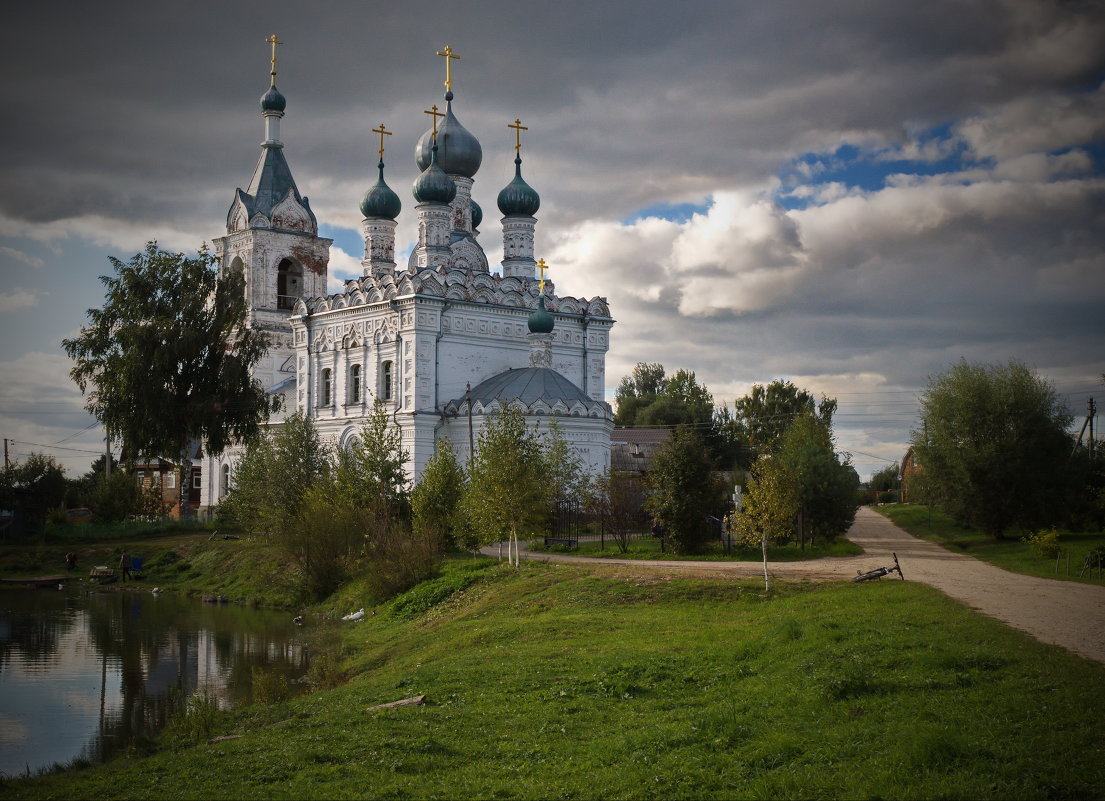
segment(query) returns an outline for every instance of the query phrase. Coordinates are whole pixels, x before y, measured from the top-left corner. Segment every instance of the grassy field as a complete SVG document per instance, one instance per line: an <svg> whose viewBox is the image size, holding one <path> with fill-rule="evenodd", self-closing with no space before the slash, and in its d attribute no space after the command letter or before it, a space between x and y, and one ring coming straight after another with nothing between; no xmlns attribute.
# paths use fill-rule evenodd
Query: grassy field
<svg viewBox="0 0 1105 801"><path fill-rule="evenodd" d="M564 546L544 546L542 539L530 543L530 550L541 552L570 553L574 555L629 559L666 560L745 561L759 561L763 558L760 548L741 546L734 543L730 553L726 554L722 543L712 542L706 545L700 553L688 555L673 554L670 548L662 552L658 538L649 536L630 538L628 552L622 553L612 538L608 537L603 545L597 541L581 541L576 548L570 549ZM829 545L819 541L816 545L807 543L804 550L794 543L768 547L768 561L781 562L860 555L865 552L861 547L843 538L839 538Z"/></svg>
<svg viewBox="0 0 1105 801"><path fill-rule="evenodd" d="M1105 795L1105 668L1034 640L913 582L784 584L767 596L754 583L668 578L634 570L533 563L516 571L483 559L448 562L443 574L343 628L348 684L299 698L201 717L174 730L156 754L0 785L4 798L826 798L1098 798ZM368 712L375 704L426 694L427 704ZM358 602L353 588L329 605L337 613ZM241 736L208 744L213 735Z"/></svg>
<svg viewBox="0 0 1105 801"><path fill-rule="evenodd" d="M875 506L871 507L914 536L937 543L953 551L965 553L1010 571L1035 576L1076 581L1101 585L1105 580L1089 576L1080 578L1078 574L1087 553L1093 548L1105 545L1105 532L1060 532L1059 545L1063 553L1056 570L1056 559L1040 557L1028 543L1015 536L999 542L988 538L980 532L959 526L946 515L918 504Z"/></svg>
<svg viewBox="0 0 1105 801"><path fill-rule="evenodd" d="M25 577L66 573L64 555L73 550L78 558L78 569L72 573L73 580L86 581L91 568L99 564L117 568L123 549L144 560L144 577L127 586L157 587L193 595L225 595L237 602L289 608L296 604L297 598L291 567L281 553L263 542L247 538L224 540L225 534L238 535L224 527L217 534L213 529L173 526L135 531L108 528L100 533L105 537L100 541L91 541L86 526L69 526L47 538L45 542L11 542L0 545L0 577Z"/></svg>

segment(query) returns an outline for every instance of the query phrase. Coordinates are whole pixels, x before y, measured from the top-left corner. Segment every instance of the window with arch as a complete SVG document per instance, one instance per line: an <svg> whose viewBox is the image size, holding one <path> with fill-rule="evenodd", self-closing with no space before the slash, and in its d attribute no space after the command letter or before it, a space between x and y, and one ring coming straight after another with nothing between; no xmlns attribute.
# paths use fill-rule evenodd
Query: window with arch
<svg viewBox="0 0 1105 801"><path fill-rule="evenodd" d="M348 402L353 404L361 402L361 364L355 364L350 367L349 374L349 390L348 394L349 400Z"/></svg>
<svg viewBox="0 0 1105 801"><path fill-rule="evenodd" d="M392 400L393 376L393 361L384 361L381 367L381 388L380 397L384 400L388 401Z"/></svg>
<svg viewBox="0 0 1105 801"><path fill-rule="evenodd" d="M303 287L303 274L302 267L292 259L284 258L278 263L277 276L277 308L291 310L297 299L301 296Z"/></svg>
<svg viewBox="0 0 1105 801"><path fill-rule="evenodd" d="M319 406L329 406L332 402L332 371L328 368L324 368L321 372L321 376L319 396Z"/></svg>
<svg viewBox="0 0 1105 801"><path fill-rule="evenodd" d="M221 476L220 493L220 497L224 497L228 494L230 487L230 468L229 464L224 464L222 467Z"/></svg>

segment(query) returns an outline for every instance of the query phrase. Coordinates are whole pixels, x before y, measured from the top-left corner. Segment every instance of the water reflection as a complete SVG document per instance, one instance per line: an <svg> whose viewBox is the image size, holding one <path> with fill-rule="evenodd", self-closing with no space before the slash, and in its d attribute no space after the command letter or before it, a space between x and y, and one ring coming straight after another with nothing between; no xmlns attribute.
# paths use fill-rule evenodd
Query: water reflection
<svg viewBox="0 0 1105 801"><path fill-rule="evenodd" d="M75 590L11 590L0 593L0 770L11 776L79 758L99 761L162 727L172 708L198 688L207 688L224 709L248 698L253 667L283 672L292 680L305 673L306 652L288 613L229 606L215 606L174 596L155 596L145 591L93 592Z"/></svg>

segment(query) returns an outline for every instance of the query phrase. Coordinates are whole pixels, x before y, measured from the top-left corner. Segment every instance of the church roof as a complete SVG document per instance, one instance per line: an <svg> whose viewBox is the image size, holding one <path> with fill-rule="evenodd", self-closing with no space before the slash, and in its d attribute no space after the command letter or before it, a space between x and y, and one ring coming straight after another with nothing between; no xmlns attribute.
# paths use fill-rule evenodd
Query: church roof
<svg viewBox="0 0 1105 801"><path fill-rule="evenodd" d="M519 405L523 407L526 414L543 414L610 419L610 408L606 403L593 400L584 391L558 372L549 368L529 367L508 370L485 380L471 389L471 401L474 414L485 414L506 406ZM446 411L458 414L467 413L467 397L462 397L447 404Z"/></svg>
<svg viewBox="0 0 1105 801"><path fill-rule="evenodd" d="M239 190L239 195L246 207L250 220L257 212L271 219L273 209L291 193L308 214L317 230L317 220L307 201L299 192L284 154L282 147L264 146L250 183L245 191Z"/></svg>

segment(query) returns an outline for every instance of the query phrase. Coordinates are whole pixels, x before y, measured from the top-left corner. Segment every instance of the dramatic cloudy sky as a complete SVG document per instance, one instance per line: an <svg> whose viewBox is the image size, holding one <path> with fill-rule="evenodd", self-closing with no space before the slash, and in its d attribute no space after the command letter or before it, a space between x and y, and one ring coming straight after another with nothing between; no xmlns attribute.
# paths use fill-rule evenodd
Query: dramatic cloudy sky
<svg viewBox="0 0 1105 801"><path fill-rule="evenodd" d="M222 232L234 188L248 183L263 130L256 100L267 86L269 33L282 37L278 84L289 100L281 132L295 177L334 242L331 282L359 273L358 201L373 178L375 125L389 125L387 180L404 198L399 247L412 242L413 145L428 119L420 112L440 99L443 66L433 52L449 43L462 58L455 65L456 113L485 147L474 194L487 213L481 240L494 264L501 254L494 196L512 175L510 120L523 119L526 178L542 195L537 244L562 294L607 296L618 321L608 362L609 394L638 360L692 369L720 401L730 402L754 384L782 377L840 399L838 439L864 476L904 453L926 377L959 360L1023 360L1052 381L1077 415L1093 392L1105 396L1105 7L1099 2L897 2L480 2L24 3L9 8L0 34L4 123L0 128L0 429L18 458L35 449L54 453L73 471L84 469L103 440L70 381L59 340L77 331L88 307L100 305L108 255L130 256L149 238L175 249L192 249Z"/></svg>

